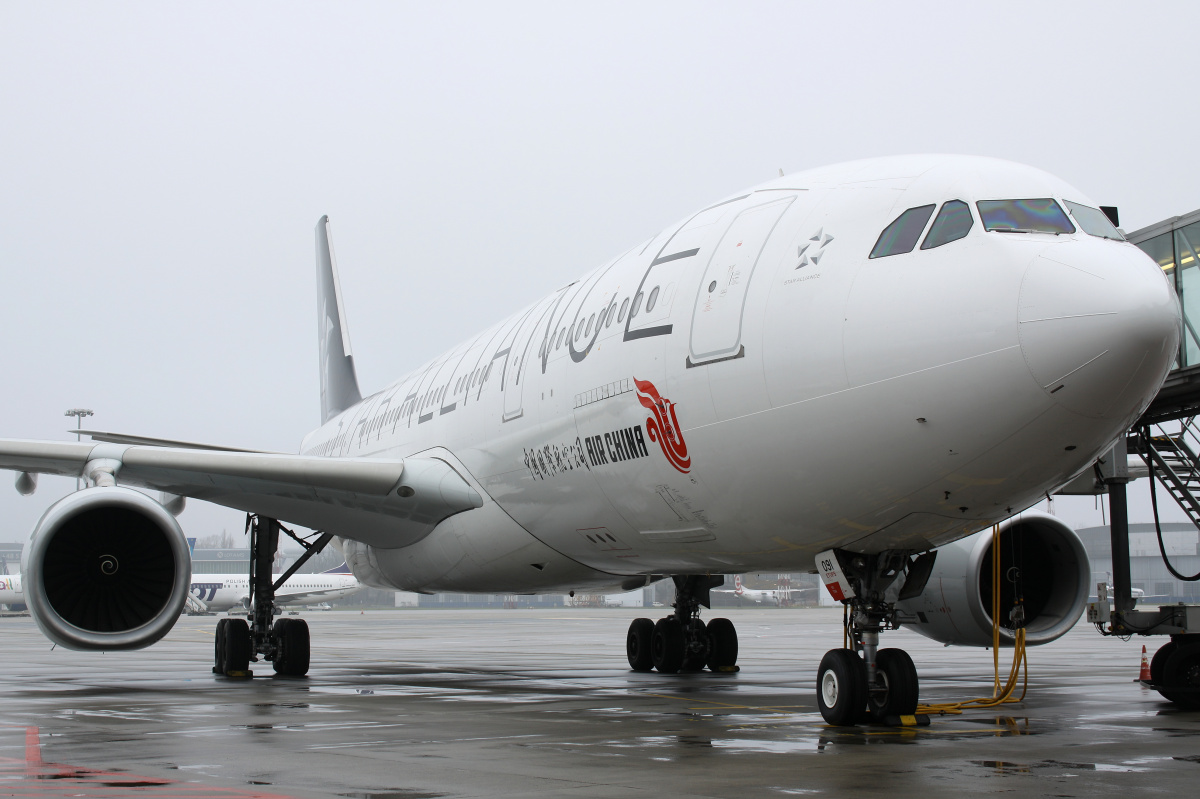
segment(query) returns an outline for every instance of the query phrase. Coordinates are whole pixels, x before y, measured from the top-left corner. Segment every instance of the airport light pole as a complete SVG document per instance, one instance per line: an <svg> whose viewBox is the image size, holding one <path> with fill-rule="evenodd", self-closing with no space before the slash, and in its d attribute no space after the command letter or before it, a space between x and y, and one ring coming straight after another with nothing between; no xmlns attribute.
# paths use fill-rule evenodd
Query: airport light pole
<svg viewBox="0 0 1200 799"><path fill-rule="evenodd" d="M77 442L82 440L80 432L83 418L92 416L95 413L90 409L78 408L74 408L66 411L64 415L68 417L77 417ZM81 479L77 477L77 492L81 487Z"/></svg>

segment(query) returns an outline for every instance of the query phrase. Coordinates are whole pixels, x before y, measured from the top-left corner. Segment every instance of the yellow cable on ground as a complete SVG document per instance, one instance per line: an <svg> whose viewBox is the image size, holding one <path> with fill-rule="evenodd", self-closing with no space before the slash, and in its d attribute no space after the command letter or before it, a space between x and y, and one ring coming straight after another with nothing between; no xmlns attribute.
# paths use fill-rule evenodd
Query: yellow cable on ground
<svg viewBox="0 0 1200 799"><path fill-rule="evenodd" d="M994 525L992 549L992 601L994 684L992 697L974 699L951 703L919 704L915 713L922 715L934 715L961 714L964 708L974 708L985 709L999 706L1003 704L1022 701L1025 697L1028 685L1028 670L1024 627L1016 629L1014 640L1014 659L1007 681L1001 686L999 658L1000 626L999 618L1001 597L1000 582L1001 578L1000 533L998 525ZM1019 674L1024 674L1022 692L1019 697L1013 697Z"/></svg>

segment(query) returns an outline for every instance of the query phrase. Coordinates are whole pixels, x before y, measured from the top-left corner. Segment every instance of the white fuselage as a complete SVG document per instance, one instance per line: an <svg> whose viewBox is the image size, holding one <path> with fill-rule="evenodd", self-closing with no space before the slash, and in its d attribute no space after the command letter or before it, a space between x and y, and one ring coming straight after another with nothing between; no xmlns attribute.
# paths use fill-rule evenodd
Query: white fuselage
<svg viewBox="0 0 1200 799"><path fill-rule="evenodd" d="M307 605L337 599L359 590L362 586L352 574L293 574L276 592L276 604L283 606ZM218 612L245 606L250 594L248 574L193 574L189 594L201 602L206 610ZM280 575L273 575L273 579L278 580Z"/></svg>
<svg viewBox="0 0 1200 799"><path fill-rule="evenodd" d="M0 604L6 605L23 604L25 601L23 590L22 582L20 574L8 574L6 575L0 575Z"/></svg>
<svg viewBox="0 0 1200 799"><path fill-rule="evenodd" d="M1156 392L1176 352L1179 322L1177 299L1158 267L1132 244L1084 234L985 232L976 201L1013 198L1051 198L1093 205L1082 193L1042 171L990 158L915 156L859 162L781 178L701 210L451 350L339 415L304 439L303 455L443 458L484 497L484 506L445 519L426 539L403 546L341 542L352 569L367 584L417 590L539 592L598 586L635 587L663 574L812 570L815 553L835 546L855 551L924 550L961 538L1031 505L1089 465L1136 419ZM869 259L882 230L908 208L964 200L974 223L968 235L943 246ZM496 265L496 273L519 277L519 265Z"/></svg>
<svg viewBox="0 0 1200 799"><path fill-rule="evenodd" d="M748 600L760 604L780 605L780 591L748 589L740 587L734 593L738 598Z"/></svg>

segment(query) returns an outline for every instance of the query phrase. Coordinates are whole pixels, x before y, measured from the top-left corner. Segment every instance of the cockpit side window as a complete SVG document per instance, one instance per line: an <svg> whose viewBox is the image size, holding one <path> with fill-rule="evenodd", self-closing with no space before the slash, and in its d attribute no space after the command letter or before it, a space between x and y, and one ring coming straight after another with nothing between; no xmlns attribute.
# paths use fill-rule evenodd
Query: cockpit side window
<svg viewBox="0 0 1200 799"><path fill-rule="evenodd" d="M1049 198L980 201L976 203L986 231L991 232L1024 233L1048 233L1053 234L1074 233L1075 229L1057 202Z"/></svg>
<svg viewBox="0 0 1200 799"><path fill-rule="evenodd" d="M1065 203L1071 215L1078 223L1081 229L1086 233L1093 236L1121 241L1126 239L1101 210L1066 200Z"/></svg>
<svg viewBox="0 0 1200 799"><path fill-rule="evenodd" d="M967 236L973 225L973 220L969 206L965 202L958 200L952 200L943 204L926 237L921 246L922 250L932 249L957 240Z"/></svg>
<svg viewBox="0 0 1200 799"><path fill-rule="evenodd" d="M882 232L869 257L873 259L911 252L914 248L936 206L931 204L906 210Z"/></svg>

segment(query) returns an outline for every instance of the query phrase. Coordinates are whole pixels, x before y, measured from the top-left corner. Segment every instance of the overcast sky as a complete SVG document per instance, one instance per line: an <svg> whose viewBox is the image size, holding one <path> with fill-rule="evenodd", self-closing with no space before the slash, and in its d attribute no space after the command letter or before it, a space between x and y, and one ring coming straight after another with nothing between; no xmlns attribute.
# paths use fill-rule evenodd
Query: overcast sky
<svg viewBox="0 0 1200 799"><path fill-rule="evenodd" d="M911 152L971 153L1022 161L1055 173L1099 202L1119 206L1127 231L1198 207L1196 61L1197 3L603 3L24 3L0 1L0 331L4 344L0 437L67 439L66 408L93 407L97 429L292 452L318 420L313 225L330 214L360 382L367 393L712 200L777 175L850 159ZM74 483L46 478L33 498L0 486L0 540L24 540L43 510ZM181 519L190 536L241 528L241 515L194 502ZM1054 503L1069 523L1101 523L1091 498ZM1134 486L1134 521L1148 521L1144 479Z"/></svg>

